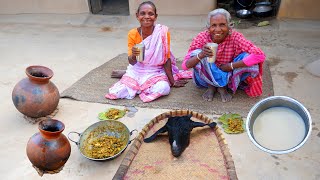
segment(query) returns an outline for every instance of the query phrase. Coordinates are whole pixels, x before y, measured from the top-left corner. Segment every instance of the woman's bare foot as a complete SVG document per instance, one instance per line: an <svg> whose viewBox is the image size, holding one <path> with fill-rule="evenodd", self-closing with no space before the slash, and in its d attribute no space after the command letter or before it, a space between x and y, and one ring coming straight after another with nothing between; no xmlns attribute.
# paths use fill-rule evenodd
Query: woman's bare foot
<svg viewBox="0 0 320 180"><path fill-rule="evenodd" d="M111 74L111 78L120 78L127 72L124 70L113 70Z"/></svg>
<svg viewBox="0 0 320 180"><path fill-rule="evenodd" d="M222 102L226 102L231 101L232 97L232 95L227 92L226 88L222 87L218 87L217 90L220 94L222 101Z"/></svg>
<svg viewBox="0 0 320 180"><path fill-rule="evenodd" d="M212 101L216 91L216 88L213 86L209 86L207 90L202 96L204 100L208 101Z"/></svg>

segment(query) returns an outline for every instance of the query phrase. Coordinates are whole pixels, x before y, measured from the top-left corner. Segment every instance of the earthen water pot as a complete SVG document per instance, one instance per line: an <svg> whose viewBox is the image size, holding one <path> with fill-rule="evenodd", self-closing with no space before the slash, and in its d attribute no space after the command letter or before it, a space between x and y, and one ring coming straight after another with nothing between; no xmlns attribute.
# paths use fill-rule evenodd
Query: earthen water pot
<svg viewBox="0 0 320 180"><path fill-rule="evenodd" d="M29 117L36 118L43 117L52 113L56 109L59 102L60 96L59 92L57 88L50 80L53 75L53 71L47 67L41 66L30 66L26 68L26 73L28 77L23 79L16 84L13 90L12 95L12 99L15 106L21 113Z"/></svg>
<svg viewBox="0 0 320 180"><path fill-rule="evenodd" d="M71 147L69 142L65 135L61 133L65 128L64 124L60 121L53 119L47 119L39 122L38 128L40 132L34 134L28 141L26 149L27 155L29 159L33 165L41 170L46 171L58 170L66 163L70 155L71 151Z"/></svg>

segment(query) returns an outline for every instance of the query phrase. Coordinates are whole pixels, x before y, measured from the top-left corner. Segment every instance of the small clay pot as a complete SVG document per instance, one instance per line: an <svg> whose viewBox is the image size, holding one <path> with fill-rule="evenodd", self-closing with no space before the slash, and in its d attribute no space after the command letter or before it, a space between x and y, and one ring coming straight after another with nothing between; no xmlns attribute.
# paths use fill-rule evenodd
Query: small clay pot
<svg viewBox="0 0 320 180"><path fill-rule="evenodd" d="M69 142L65 135L61 133L65 128L64 124L60 121L53 119L47 119L39 122L38 128L40 132L34 134L29 140L27 144L26 151L29 159L33 165L41 170L46 171L58 170L66 163L70 155L71 151L71 147Z"/></svg>
<svg viewBox="0 0 320 180"><path fill-rule="evenodd" d="M57 88L50 80L53 75L53 71L47 67L41 66L30 66L26 69L26 73L28 77L23 79L16 84L13 90L12 95L12 99L14 104L18 111L27 116L33 118L44 117L52 113L57 107L59 102L60 96L59 92Z"/></svg>

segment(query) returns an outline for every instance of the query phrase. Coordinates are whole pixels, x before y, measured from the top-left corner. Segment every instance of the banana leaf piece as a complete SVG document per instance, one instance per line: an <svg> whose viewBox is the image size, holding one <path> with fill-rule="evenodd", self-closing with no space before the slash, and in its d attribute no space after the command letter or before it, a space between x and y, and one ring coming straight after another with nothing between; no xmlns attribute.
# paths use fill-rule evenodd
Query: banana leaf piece
<svg viewBox="0 0 320 180"><path fill-rule="evenodd" d="M239 114L235 114L229 113L231 114L224 114L218 118L218 120L221 124L222 122L222 127L226 133L231 134L236 134L243 133L245 131L245 127L244 122L242 118Z"/></svg>
<svg viewBox="0 0 320 180"><path fill-rule="evenodd" d="M108 110L104 112L100 112L98 115L98 118L101 120L114 120L118 119L122 117L126 114L126 110L122 110L114 108L112 108L108 109ZM110 118L105 115L107 114L111 111L115 111L119 113L115 115Z"/></svg>
<svg viewBox="0 0 320 180"><path fill-rule="evenodd" d="M268 21L261 21L263 22L259 22L257 26L260 27L270 25L270 22Z"/></svg>

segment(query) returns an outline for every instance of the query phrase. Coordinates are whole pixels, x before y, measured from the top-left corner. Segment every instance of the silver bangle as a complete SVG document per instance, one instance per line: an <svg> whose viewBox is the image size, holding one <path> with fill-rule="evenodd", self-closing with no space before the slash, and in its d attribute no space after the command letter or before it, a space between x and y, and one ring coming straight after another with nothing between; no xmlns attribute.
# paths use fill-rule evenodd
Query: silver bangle
<svg viewBox="0 0 320 180"><path fill-rule="evenodd" d="M199 59L199 54L200 54L199 52L196 56L199 61L201 61L200 57Z"/></svg>
<svg viewBox="0 0 320 180"><path fill-rule="evenodd" d="M233 66L232 61L230 64L232 71L234 69Z"/></svg>

